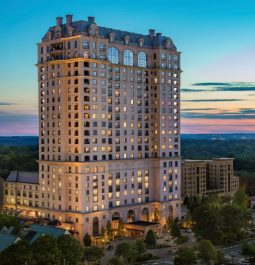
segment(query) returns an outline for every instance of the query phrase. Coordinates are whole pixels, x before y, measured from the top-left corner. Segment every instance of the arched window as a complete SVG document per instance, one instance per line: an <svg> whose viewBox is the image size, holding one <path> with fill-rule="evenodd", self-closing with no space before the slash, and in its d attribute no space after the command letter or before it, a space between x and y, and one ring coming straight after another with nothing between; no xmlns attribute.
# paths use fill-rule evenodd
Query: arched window
<svg viewBox="0 0 255 265"><path fill-rule="evenodd" d="M110 47L108 50L108 58L110 62L114 64L118 64L118 49L115 47Z"/></svg>
<svg viewBox="0 0 255 265"><path fill-rule="evenodd" d="M124 65L128 65L133 66L133 52L129 50L124 50L123 55L123 63Z"/></svg>
<svg viewBox="0 0 255 265"><path fill-rule="evenodd" d="M147 65L147 56L145 52L139 52L138 55L138 67L146 67Z"/></svg>
<svg viewBox="0 0 255 265"><path fill-rule="evenodd" d="M135 220L135 212L133 210L129 210L127 214L127 221L128 223L136 221Z"/></svg>
<svg viewBox="0 0 255 265"><path fill-rule="evenodd" d="M149 212L148 208L145 207L144 209L143 207L141 219L143 221L149 221Z"/></svg>

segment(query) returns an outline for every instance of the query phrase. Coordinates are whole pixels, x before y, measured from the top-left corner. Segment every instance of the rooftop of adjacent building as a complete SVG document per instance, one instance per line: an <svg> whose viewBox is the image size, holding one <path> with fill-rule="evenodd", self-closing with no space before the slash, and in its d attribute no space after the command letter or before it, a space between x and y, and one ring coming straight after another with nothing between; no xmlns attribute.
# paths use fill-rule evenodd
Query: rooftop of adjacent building
<svg viewBox="0 0 255 265"><path fill-rule="evenodd" d="M19 237L15 236L11 234L7 234L0 232L0 252L12 245L19 240L20 240Z"/></svg>
<svg viewBox="0 0 255 265"><path fill-rule="evenodd" d="M139 46L139 40L143 38L143 47L151 48L164 46L167 41L172 44L171 46L174 51L176 48L170 37L162 36L162 33L156 33L154 29L149 29L149 34L145 35L146 34L141 34L120 30L100 26L96 26L95 17L89 16L88 20L72 21L72 15L66 15L66 22L64 25L62 17L56 17L56 25L49 28L47 33L43 37L42 41L46 41L48 32L54 34L56 29L57 28L61 29L61 37L70 37L69 33L69 29L72 29L72 36L77 35L89 35L88 33L92 25L98 28L98 35L108 39L112 33L114 41L112 42L119 43L124 43L125 36L129 38L129 45ZM57 35L56 38L60 38Z"/></svg>
<svg viewBox="0 0 255 265"><path fill-rule="evenodd" d="M36 172L32 172L16 171L12 171L7 177L5 180L7 182L17 182L22 183L35 184L39 184L39 174Z"/></svg>
<svg viewBox="0 0 255 265"><path fill-rule="evenodd" d="M186 159L182 160L182 164L189 163L208 163L220 161L232 161L235 159L233 158L213 158L211 159L206 159L204 160L200 159L202 160L197 159L191 160L193 159Z"/></svg>

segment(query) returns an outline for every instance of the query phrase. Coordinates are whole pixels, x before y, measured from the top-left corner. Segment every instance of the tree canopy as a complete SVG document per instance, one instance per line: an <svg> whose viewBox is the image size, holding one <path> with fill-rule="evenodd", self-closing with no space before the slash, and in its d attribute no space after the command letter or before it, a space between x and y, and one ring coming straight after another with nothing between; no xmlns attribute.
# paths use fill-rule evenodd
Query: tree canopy
<svg viewBox="0 0 255 265"><path fill-rule="evenodd" d="M195 265L196 263L196 256L194 250L191 248L185 248L183 247L178 249L175 255L174 262L175 265Z"/></svg>

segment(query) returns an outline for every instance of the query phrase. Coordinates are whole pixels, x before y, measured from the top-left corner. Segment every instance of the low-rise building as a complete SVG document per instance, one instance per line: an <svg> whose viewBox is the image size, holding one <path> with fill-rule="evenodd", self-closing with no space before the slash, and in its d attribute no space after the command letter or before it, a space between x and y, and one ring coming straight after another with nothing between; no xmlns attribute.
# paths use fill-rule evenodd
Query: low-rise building
<svg viewBox="0 0 255 265"><path fill-rule="evenodd" d="M29 211L31 210L31 215L35 215L32 212L36 211L36 210L39 205L39 177L38 173L34 172L26 172L12 171L4 181L4 206L10 208L17 210L21 209L25 212L25 215L29 215Z"/></svg>
<svg viewBox="0 0 255 265"><path fill-rule="evenodd" d="M239 189L239 177L234 177L233 162L233 158L215 158L217 159L205 160L184 160L182 163L182 197L199 196L201 197L216 193L222 196L233 196L235 192Z"/></svg>

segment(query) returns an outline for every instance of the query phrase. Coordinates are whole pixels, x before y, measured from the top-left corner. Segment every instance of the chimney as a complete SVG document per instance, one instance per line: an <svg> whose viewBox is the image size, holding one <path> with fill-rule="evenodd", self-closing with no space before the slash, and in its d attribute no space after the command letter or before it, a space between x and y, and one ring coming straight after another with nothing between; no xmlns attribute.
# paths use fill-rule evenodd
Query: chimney
<svg viewBox="0 0 255 265"><path fill-rule="evenodd" d="M155 35L155 30L153 29L149 29L149 35L151 39L153 39Z"/></svg>
<svg viewBox="0 0 255 265"><path fill-rule="evenodd" d="M56 24L57 26L61 26L63 21L63 18L61 17L57 17L56 20Z"/></svg>
<svg viewBox="0 0 255 265"><path fill-rule="evenodd" d="M66 15L66 25L67 27L72 25L72 15Z"/></svg>
<svg viewBox="0 0 255 265"><path fill-rule="evenodd" d="M88 17L88 22L91 23L95 23L95 17L91 16Z"/></svg>
<svg viewBox="0 0 255 265"><path fill-rule="evenodd" d="M161 38L162 34L163 33L156 33L156 37L159 38Z"/></svg>

